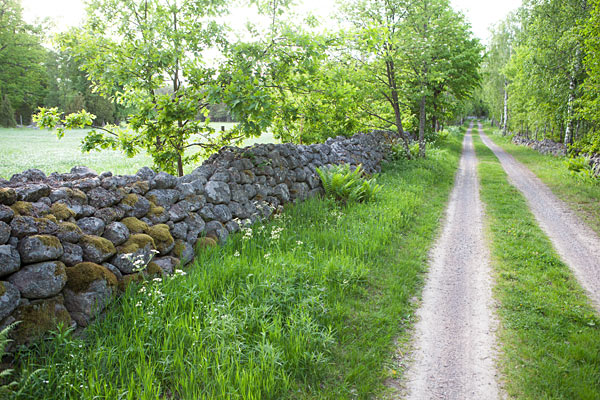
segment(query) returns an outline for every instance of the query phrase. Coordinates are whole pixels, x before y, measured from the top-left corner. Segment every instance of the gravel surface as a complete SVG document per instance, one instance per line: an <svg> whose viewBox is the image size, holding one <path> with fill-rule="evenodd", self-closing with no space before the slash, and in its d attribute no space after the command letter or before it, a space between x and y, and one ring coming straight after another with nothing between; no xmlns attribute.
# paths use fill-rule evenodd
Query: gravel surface
<svg viewBox="0 0 600 400"><path fill-rule="evenodd" d="M495 366L495 335L497 324L493 311L492 288L493 284L488 250L484 236L484 215L479 193L479 187L476 168L477 160L474 151L470 128L464 139L462 157L449 203L442 233L431 253L430 265L414 335L415 349L412 356L413 360L406 374L407 398L420 400L431 399L480 399L492 400L501 397Z"/></svg>
<svg viewBox="0 0 600 400"><path fill-rule="evenodd" d="M500 161L511 182L526 198L532 211L540 226L549 237L562 259L574 272L581 285L585 288L596 310L600 313L600 239L586 224L582 222L570 208L553 194L548 187L527 168L498 146L493 143L483 132L480 123L479 127L481 137L485 145L491 149Z"/></svg>

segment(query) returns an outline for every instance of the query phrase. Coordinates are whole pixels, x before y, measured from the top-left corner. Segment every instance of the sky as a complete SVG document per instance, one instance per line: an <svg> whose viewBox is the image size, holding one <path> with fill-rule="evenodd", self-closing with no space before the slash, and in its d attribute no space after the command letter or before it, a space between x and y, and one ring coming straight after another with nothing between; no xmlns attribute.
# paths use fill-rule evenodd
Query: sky
<svg viewBox="0 0 600 400"><path fill-rule="evenodd" d="M510 12L520 6L522 0L450 0L454 8L463 12L471 23L473 33L485 43L489 37L489 27L501 20ZM55 24L54 30L59 32L80 23L84 14L84 0L22 0L25 19L30 22L34 22L36 18L50 17ZM312 11L319 16L326 16L334 10L334 0L296 0L304 4L298 8Z"/></svg>

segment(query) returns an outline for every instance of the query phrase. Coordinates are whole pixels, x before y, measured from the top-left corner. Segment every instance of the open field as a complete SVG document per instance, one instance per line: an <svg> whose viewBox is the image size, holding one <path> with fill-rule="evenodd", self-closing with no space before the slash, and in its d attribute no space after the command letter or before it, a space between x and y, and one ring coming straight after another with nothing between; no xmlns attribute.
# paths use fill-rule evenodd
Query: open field
<svg viewBox="0 0 600 400"><path fill-rule="evenodd" d="M80 165L88 166L97 172L110 171L117 174L129 174L134 173L143 166L152 166L152 160L150 156L144 153L129 159L120 152L107 150L99 152L82 153L80 149L80 142L85 136L87 130L77 130L67 131L62 139L58 139L54 133L47 130L40 130L24 128L16 129L8 129L0 128L0 177L8 179L14 174L30 168L37 168L48 174L56 171L61 173L68 172L73 166ZM261 137L249 139L244 144L249 145L256 143L269 143L275 141L271 133L265 133ZM229 123L212 123L213 127L218 130L224 125L228 129L235 124ZM192 171L196 166L188 165L185 170L186 173Z"/></svg>
<svg viewBox="0 0 600 400"><path fill-rule="evenodd" d="M131 286L125 294L108 308L105 318L96 320L81 338L61 333L18 356L19 368L14 376L19 391L11 398L24 399L113 398L150 399L344 399L371 398L385 391L384 381L401 375L402 367L390 359L397 342L404 343L409 339L415 305L413 299L419 295L428 254L452 186L460 152L460 137L450 137L441 149L432 151L429 159L389 164L378 180L384 185L375 203L342 205L316 198L288 207L281 217L245 233L236 234L222 247L201 251L185 276L148 281L142 286Z"/></svg>

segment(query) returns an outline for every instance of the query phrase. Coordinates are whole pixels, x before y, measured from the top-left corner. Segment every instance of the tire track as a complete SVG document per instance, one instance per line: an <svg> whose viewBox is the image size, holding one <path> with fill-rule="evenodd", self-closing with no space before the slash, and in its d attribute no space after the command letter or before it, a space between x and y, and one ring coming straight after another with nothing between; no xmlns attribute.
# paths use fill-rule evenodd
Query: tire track
<svg viewBox="0 0 600 400"><path fill-rule="evenodd" d="M479 124L479 132L483 142L498 158L510 181L526 198L531 210L540 226L549 237L561 258L573 271L579 282L587 292L595 309L600 313L600 240L594 231L578 218L576 214L563 201L559 200L543 182L525 166L490 140L483 132L481 124Z"/></svg>
<svg viewBox="0 0 600 400"><path fill-rule="evenodd" d="M495 366L495 334L497 323L493 314L492 285L489 251L484 236L484 215L479 193L479 186L476 169L477 163L471 133L472 123L464 138L462 155L448 207L442 233L431 253L429 272L423 294L422 305L418 312L419 320L415 328L415 349L413 353L413 361L406 374L408 399L482 399L491 400L499 398L499 388Z"/></svg>

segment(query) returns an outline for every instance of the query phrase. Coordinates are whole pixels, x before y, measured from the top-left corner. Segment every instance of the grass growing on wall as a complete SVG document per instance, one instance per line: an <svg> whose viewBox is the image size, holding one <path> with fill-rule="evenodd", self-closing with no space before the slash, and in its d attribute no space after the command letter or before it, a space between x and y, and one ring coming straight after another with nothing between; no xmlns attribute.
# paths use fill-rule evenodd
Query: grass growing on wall
<svg viewBox="0 0 600 400"><path fill-rule="evenodd" d="M495 155L475 136L475 145L477 156L480 162L478 169L481 185L481 196L485 206L489 224L492 254L496 271L496 293L499 303L498 313L501 321L500 341L503 353L502 368L505 378L505 388L512 399L600 399L600 320L590 305L588 300L569 268L560 259L554 250L550 241L539 227L524 198L516 188L509 184L507 176Z"/></svg>
<svg viewBox="0 0 600 400"><path fill-rule="evenodd" d="M384 185L376 202L341 206L330 200L313 199L288 208L284 214L263 227L256 226L232 237L224 247L201 251L191 268L170 278L152 280L141 286L133 286L108 309L105 318L97 321L79 338L60 333L18 358L20 366L13 378L19 380L17 399L109 398L114 399L343 399L368 398L382 391L387 372L385 365L390 358L396 338L407 339L414 309L409 299L419 294L427 256L452 185L461 148L459 137L450 137L440 150L432 150L430 159L392 164L378 180Z"/></svg>
<svg viewBox="0 0 600 400"><path fill-rule="evenodd" d="M600 185L583 181L572 176L564 162L565 158L542 154L537 151L525 146L512 145L511 137L504 137L495 129L486 124L485 132L495 143L511 154L519 161L525 165L549 187L555 195L565 202L593 229L600 235Z"/></svg>

